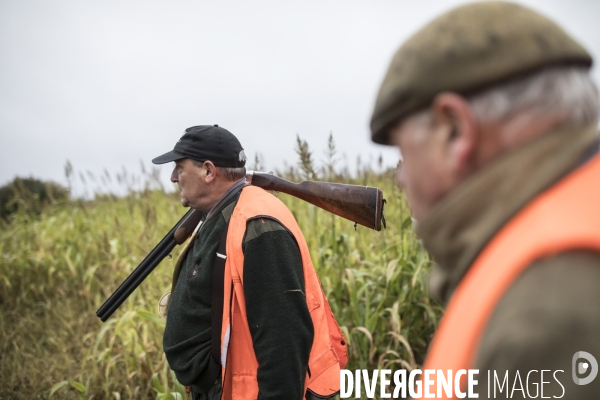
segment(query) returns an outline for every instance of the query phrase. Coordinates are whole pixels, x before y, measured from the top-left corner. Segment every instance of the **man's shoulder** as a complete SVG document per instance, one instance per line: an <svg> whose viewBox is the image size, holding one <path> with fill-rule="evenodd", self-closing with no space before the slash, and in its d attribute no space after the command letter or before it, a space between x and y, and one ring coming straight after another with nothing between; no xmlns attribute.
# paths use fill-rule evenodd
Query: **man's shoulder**
<svg viewBox="0 0 600 400"><path fill-rule="evenodd" d="M242 190L242 194L244 198L249 199L257 199L265 202L266 206L273 203L281 203L285 208L285 206L278 197L274 194L275 192L269 191L256 186L248 185Z"/></svg>
<svg viewBox="0 0 600 400"><path fill-rule="evenodd" d="M507 365L516 360L524 361L523 354L529 354L525 361L533 368L537 362L544 364L551 364L561 357L570 357L578 346L587 346L597 342L597 334L600 330L600 317L597 311L600 304L600 291L596 290L600 282L600 253L586 250L572 250L552 257L539 260L530 265L505 293L495 309L487 324L479 346L477 360L479 365L486 365L491 362L496 363L504 359Z"/></svg>
<svg viewBox="0 0 600 400"><path fill-rule="evenodd" d="M228 210L230 218L236 221L231 223L238 228L239 232L244 231L242 243L244 244L265 234L275 234L275 236L283 234L295 237L299 231L296 220L293 214L281 200L271 193L258 187L249 186L245 188L241 195L235 210Z"/></svg>
<svg viewBox="0 0 600 400"><path fill-rule="evenodd" d="M286 205L275 195L264 189L252 186L247 186L242 192L239 199L238 204L241 215L245 215L249 218L256 216L270 216L284 223L283 219L293 215Z"/></svg>
<svg viewBox="0 0 600 400"><path fill-rule="evenodd" d="M286 232L287 230L281 223L272 217L268 216L262 216L253 218L248 221L243 243L245 244L252 240L257 238L264 234L271 232L276 232L281 231Z"/></svg>

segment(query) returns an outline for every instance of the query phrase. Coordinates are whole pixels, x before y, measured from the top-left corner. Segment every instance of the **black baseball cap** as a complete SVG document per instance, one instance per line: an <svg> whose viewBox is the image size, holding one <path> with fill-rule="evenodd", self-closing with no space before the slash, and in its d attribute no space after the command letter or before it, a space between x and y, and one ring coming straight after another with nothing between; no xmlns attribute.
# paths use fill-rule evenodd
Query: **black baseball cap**
<svg viewBox="0 0 600 400"><path fill-rule="evenodd" d="M209 160L219 167L234 168L245 167L246 157L244 151L238 139L229 131L217 125L202 125L191 127L186 129L184 134L175 145L174 149L152 160L153 164L163 164L181 159L188 158L201 162Z"/></svg>

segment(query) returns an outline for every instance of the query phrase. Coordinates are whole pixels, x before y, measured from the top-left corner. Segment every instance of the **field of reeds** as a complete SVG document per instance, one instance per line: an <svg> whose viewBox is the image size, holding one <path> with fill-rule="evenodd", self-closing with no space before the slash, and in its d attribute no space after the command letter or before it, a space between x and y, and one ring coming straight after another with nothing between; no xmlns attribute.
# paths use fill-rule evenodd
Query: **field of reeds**
<svg viewBox="0 0 600 400"><path fill-rule="evenodd" d="M103 324L95 315L96 310L169 230L185 211L180 205L178 193L162 188L153 170L134 177L124 171L120 176L104 176L131 188L130 182L146 182L140 189L119 196L99 193L88 199L65 199L53 202L33 212L29 206L35 199L18 199L18 210L0 223L0 399L185 399L185 389L175 380L162 351L162 338L165 322L157 314L157 301L170 287L171 274L179 249L174 250L172 259L166 258L110 319ZM299 163L275 172L290 180L317 179L381 187L384 193L387 229L375 232L359 226L284 194L278 195L295 214L309 245L314 263L333 310L348 339L350 354L348 369L412 369L421 363L442 309L427 296L426 285L430 262L414 235L408 209L402 193L394 184L394 168L385 168L381 165L359 165L357 172L338 165L332 139L324 163L318 166L306 143L298 139ZM69 182L77 177L69 163L66 169ZM261 168L258 156L250 167Z"/></svg>

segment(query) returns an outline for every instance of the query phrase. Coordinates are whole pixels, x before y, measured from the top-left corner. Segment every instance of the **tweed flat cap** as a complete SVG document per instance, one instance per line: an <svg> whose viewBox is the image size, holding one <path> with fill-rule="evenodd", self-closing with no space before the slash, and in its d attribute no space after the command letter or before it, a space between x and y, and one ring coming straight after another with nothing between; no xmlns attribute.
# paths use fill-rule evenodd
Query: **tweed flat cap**
<svg viewBox="0 0 600 400"><path fill-rule="evenodd" d="M548 66L569 64L591 66L593 60L586 50L552 21L532 10L514 3L502 2L484 2L465 5L445 13L425 26L404 43L394 56L379 91L371 121L372 141L382 144L389 144L389 129L399 120L429 105L437 94L444 91L450 91L465 95Z"/></svg>

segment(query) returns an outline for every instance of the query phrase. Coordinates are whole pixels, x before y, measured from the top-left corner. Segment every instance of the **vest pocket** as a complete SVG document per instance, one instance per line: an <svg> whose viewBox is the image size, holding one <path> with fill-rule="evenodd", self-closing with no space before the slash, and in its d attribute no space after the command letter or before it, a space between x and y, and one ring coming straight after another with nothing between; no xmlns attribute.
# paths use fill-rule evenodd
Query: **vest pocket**
<svg viewBox="0 0 600 400"><path fill-rule="evenodd" d="M340 373L340 367L338 358L334 350L330 347L327 351L320 355L314 360L310 362L309 368L311 372L311 377L309 378L308 390L319 398L328 398L334 395L339 391ZM333 385L332 383L338 383Z"/></svg>
<svg viewBox="0 0 600 400"><path fill-rule="evenodd" d="M232 380L232 400L256 400L258 397L258 388L257 379L256 375L246 374L241 375L233 375Z"/></svg>

